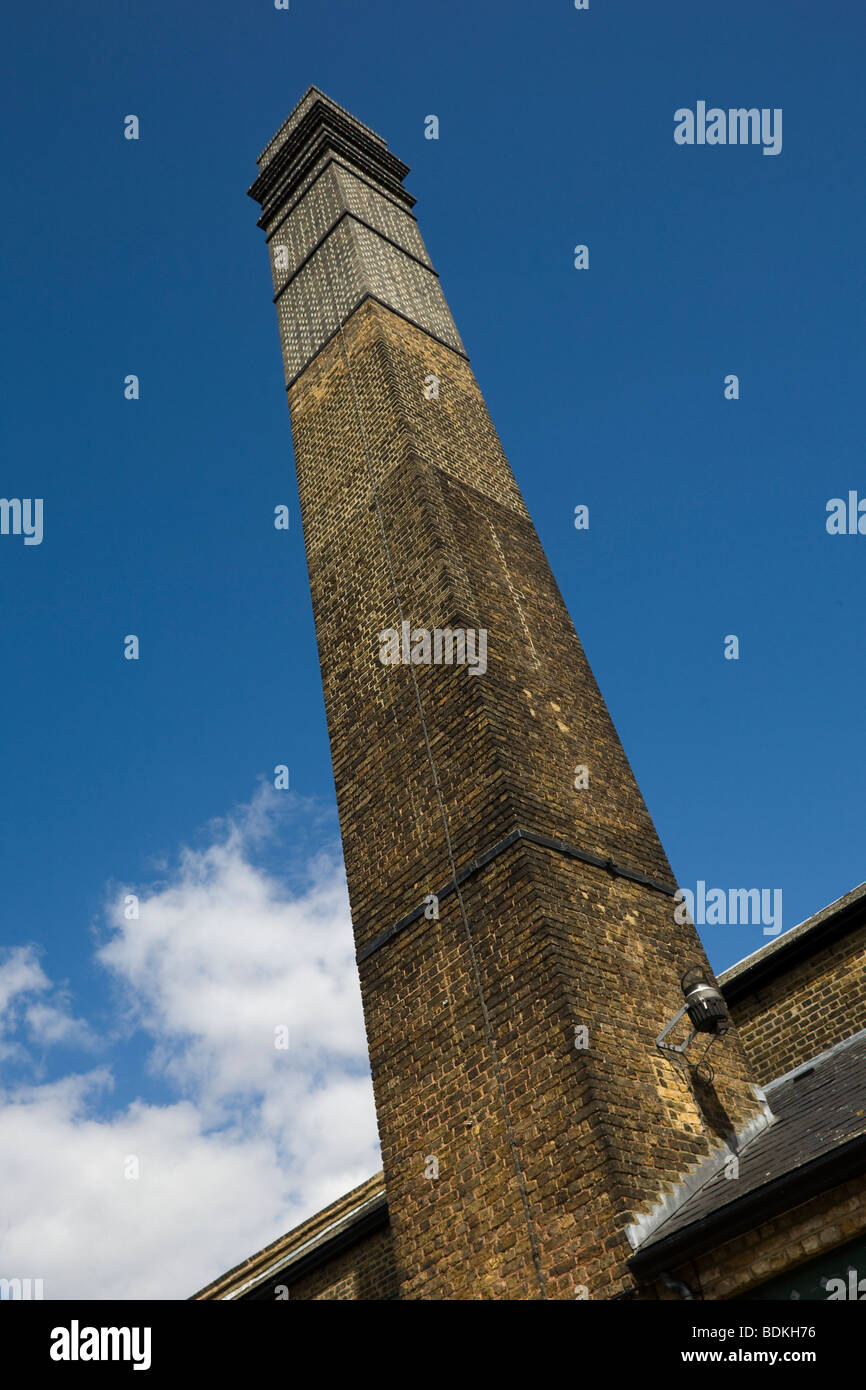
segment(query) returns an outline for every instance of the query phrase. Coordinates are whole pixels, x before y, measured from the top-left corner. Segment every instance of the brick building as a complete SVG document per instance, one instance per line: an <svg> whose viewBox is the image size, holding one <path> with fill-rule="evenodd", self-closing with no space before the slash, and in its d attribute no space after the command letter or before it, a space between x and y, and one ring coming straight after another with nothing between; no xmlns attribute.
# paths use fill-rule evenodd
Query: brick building
<svg viewBox="0 0 866 1390"><path fill-rule="evenodd" d="M823 1281L866 1266L866 1002L863 964L866 888L857 890L732 968L716 985L694 926L678 920L671 870L495 432L414 218L404 165L375 133L311 87L263 152L252 189L270 252L310 579L384 1170L196 1295L200 1299L451 1299L827 1297Z"/></svg>

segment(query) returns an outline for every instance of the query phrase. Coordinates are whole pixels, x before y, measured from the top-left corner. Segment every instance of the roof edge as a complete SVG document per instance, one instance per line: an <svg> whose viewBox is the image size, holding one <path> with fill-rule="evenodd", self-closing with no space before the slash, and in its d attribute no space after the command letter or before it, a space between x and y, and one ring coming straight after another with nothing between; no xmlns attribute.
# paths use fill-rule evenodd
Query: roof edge
<svg viewBox="0 0 866 1390"><path fill-rule="evenodd" d="M719 986L728 1004L735 1002L866 922L866 881L781 936L728 968L717 976Z"/></svg>
<svg viewBox="0 0 866 1390"><path fill-rule="evenodd" d="M275 1273L316 1256L316 1263L322 1263L332 1256L332 1245L367 1219L372 1210L382 1208L387 1212L387 1201L382 1170L323 1208L279 1238L222 1274L190 1296L189 1301L236 1298L240 1289L251 1289Z"/></svg>
<svg viewBox="0 0 866 1390"><path fill-rule="evenodd" d="M628 1268L638 1277L646 1279L670 1270L729 1241L784 1212L839 1186L850 1178L861 1175L866 1169L866 1132L850 1140L845 1144L820 1155L803 1167L781 1175L675 1233L635 1252L628 1261Z"/></svg>

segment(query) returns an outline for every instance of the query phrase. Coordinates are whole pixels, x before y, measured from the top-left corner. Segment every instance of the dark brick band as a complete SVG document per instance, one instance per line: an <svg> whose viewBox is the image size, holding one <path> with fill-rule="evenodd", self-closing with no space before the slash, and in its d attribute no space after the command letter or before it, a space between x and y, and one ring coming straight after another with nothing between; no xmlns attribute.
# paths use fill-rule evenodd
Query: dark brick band
<svg viewBox="0 0 866 1390"><path fill-rule="evenodd" d="M440 900L450 894L481 869L521 840L552 850L565 856L603 869L615 877L625 878L672 897L678 891L674 887L622 865L609 858L603 858L562 841L518 827L492 847L467 865L435 895ZM424 908L422 904L378 935L355 955L359 965L384 945L423 916Z"/></svg>

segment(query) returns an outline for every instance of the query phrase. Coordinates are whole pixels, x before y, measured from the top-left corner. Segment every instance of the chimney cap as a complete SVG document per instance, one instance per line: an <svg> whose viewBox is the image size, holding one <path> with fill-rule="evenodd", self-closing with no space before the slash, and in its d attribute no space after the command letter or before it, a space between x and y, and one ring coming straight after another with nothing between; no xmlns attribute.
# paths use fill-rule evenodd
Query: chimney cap
<svg viewBox="0 0 866 1390"><path fill-rule="evenodd" d="M308 112L318 103L333 110L365 132L367 136L386 148L386 143L382 137L361 122L348 111L330 98L320 89L312 84L295 105L285 120L257 158L257 163L261 171L272 160L282 145Z"/></svg>
<svg viewBox="0 0 866 1390"><path fill-rule="evenodd" d="M266 228L274 214L286 206L296 192L307 186L329 157L342 163L378 188L406 211L410 211L416 201L402 185L410 167L390 152L382 138L315 87L310 87L258 158L259 175L247 192L263 209L259 225Z"/></svg>

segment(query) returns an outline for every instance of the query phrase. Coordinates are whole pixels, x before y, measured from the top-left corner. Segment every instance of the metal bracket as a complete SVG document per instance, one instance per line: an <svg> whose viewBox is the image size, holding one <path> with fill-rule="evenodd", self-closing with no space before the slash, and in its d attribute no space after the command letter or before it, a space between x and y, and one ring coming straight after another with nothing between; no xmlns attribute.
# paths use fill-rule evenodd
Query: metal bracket
<svg viewBox="0 0 866 1390"><path fill-rule="evenodd" d="M697 1030L693 1030L685 1042L680 1045L667 1044L663 1041L685 1014L688 1006L684 1004L665 1027L656 1040L656 1044L661 1050L679 1054L684 1054L697 1034Z"/></svg>

